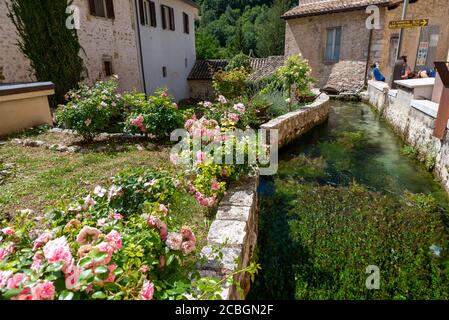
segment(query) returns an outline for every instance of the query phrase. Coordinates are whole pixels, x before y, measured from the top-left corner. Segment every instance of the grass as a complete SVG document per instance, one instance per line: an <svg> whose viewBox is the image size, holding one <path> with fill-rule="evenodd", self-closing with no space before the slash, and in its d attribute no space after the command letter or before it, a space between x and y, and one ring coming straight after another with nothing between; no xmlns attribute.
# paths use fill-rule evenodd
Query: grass
<svg viewBox="0 0 449 320"><path fill-rule="evenodd" d="M271 196L263 198L261 204L263 211L261 215L259 245L259 257L263 270L257 279L250 296L260 299L297 299L301 300L346 299L449 299L449 268L447 211L439 207L432 195L404 193L400 198L370 191L358 184L336 187L314 183L299 182L295 179L276 179L272 183L275 193ZM365 285L367 277L366 268L371 265L379 266L380 272L380 290L368 290ZM431 251L431 247L441 248L441 257Z"/></svg>
<svg viewBox="0 0 449 320"><path fill-rule="evenodd" d="M140 167L173 170L169 160L169 147L157 146L148 143L149 148L145 148L146 144L142 142L138 144L127 142L120 143L107 141L97 141L92 147L108 145L112 149L120 145L123 150L119 151L78 153L63 153L42 148L35 148L19 146L8 140L6 144L0 146L0 167L5 163L15 163L14 175L8 177L0 187L0 220L13 218L16 210L31 209L38 214L42 214L49 207L57 206L61 203L67 203L84 196L97 185L108 185L110 177L125 169ZM205 239L210 222L203 211L189 194L182 194L175 199L172 213L188 224L194 226L199 239ZM27 133L15 138L27 138L52 143L77 144L79 139L71 135L50 133L38 131L33 134Z"/></svg>

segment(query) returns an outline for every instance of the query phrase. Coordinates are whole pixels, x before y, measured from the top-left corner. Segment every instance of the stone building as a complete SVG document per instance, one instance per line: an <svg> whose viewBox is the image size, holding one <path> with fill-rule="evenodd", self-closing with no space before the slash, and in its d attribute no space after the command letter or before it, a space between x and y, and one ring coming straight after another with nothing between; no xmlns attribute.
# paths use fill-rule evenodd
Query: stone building
<svg viewBox="0 0 449 320"><path fill-rule="evenodd" d="M81 53L87 72L85 82L90 84L116 73L119 77L120 90L136 89L151 94L158 87L168 87L173 95L178 99L186 98L188 94L187 76L195 60L195 43L194 20L198 13L198 7L193 0L74 0L74 4L80 9L80 28L78 32L79 40L83 49ZM7 4L10 0L0 1L0 83L28 82L35 80L28 60L20 53L16 44L18 40L15 28L7 15Z"/></svg>
<svg viewBox="0 0 449 320"><path fill-rule="evenodd" d="M319 80L320 87L325 87L335 68L343 69L338 64L351 62L355 62L356 68L348 70L344 77L348 77L363 72L363 79L368 66L377 61L389 82L396 57L399 35L399 29L389 29L390 21L401 20L403 5L403 0L299 0L299 5L282 15L286 22L285 56L300 53L308 60L312 67L314 76ZM424 66L433 67L433 60L447 60L449 45L449 4L448 0L410 0L408 7L406 19L429 19L429 25L425 27L419 27L404 29L403 42L401 54L408 56L410 67L418 69ZM379 10L380 28L371 30L366 27L366 21L372 15L372 11L367 12L367 6L375 5ZM417 62L418 48L427 48L424 55Z"/></svg>

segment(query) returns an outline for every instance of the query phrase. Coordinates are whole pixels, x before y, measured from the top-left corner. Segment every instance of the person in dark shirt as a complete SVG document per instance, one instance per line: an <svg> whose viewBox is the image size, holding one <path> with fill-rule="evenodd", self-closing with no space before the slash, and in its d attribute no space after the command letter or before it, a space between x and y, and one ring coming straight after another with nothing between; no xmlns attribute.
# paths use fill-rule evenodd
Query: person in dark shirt
<svg viewBox="0 0 449 320"><path fill-rule="evenodd" d="M414 75L409 65L408 66L408 61L407 56L403 56L401 57L402 63L401 78L404 79L410 79L414 77Z"/></svg>
<svg viewBox="0 0 449 320"><path fill-rule="evenodd" d="M372 68L373 79L377 81L385 82L385 78L376 64L374 64L373 63Z"/></svg>

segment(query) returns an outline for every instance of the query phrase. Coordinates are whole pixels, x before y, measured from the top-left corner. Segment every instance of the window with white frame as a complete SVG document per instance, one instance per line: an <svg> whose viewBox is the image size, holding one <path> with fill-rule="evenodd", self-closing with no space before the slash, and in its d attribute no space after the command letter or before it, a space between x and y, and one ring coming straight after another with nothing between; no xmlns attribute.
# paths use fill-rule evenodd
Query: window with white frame
<svg viewBox="0 0 449 320"><path fill-rule="evenodd" d="M325 54L325 61L332 62L337 62L340 60L341 40L341 34L342 28L340 27L336 27L334 28L328 28L327 31L326 49Z"/></svg>
<svg viewBox="0 0 449 320"><path fill-rule="evenodd" d="M165 5L161 5L162 26L162 27L164 30L168 28L173 31L175 31L175 26L174 9L170 7Z"/></svg>
<svg viewBox="0 0 449 320"><path fill-rule="evenodd" d="M139 4L140 20L141 24L144 25L153 27L157 27L156 12L156 7L154 2L153 1L143 0L139 0Z"/></svg>

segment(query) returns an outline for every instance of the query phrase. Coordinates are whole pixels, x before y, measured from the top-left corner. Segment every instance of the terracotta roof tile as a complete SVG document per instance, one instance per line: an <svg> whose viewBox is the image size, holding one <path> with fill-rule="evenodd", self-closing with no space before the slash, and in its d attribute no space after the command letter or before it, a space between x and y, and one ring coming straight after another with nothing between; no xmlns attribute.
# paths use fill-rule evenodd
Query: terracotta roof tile
<svg viewBox="0 0 449 320"><path fill-rule="evenodd" d="M256 80L272 74L273 72L284 64L284 56L272 56L265 58L250 58L250 64L253 70L249 77L249 80ZM211 80L213 76L217 71L222 70L227 66L228 62L227 60L198 60L195 64L190 73L187 80Z"/></svg>
<svg viewBox="0 0 449 320"><path fill-rule="evenodd" d="M365 8L370 5L374 5L385 6L394 4L398 2L398 0L302 0L303 3L285 13L282 17L286 19L296 18L305 16L316 15L338 12L354 10L361 10Z"/></svg>

